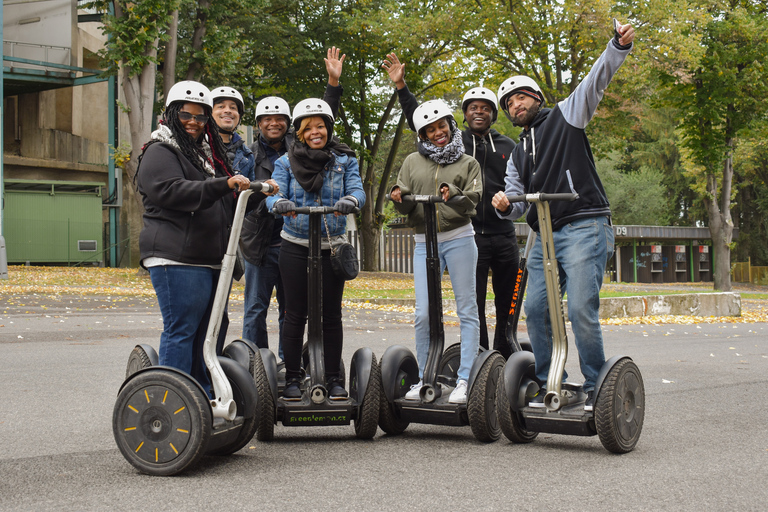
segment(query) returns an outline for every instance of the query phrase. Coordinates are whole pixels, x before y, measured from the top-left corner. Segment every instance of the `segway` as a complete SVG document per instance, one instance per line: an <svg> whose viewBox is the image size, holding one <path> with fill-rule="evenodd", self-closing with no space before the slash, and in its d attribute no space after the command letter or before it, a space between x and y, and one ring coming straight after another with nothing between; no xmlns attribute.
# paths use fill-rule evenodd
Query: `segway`
<svg viewBox="0 0 768 512"><path fill-rule="evenodd" d="M269 349L260 349L254 353L254 377L258 387L270 391L259 396L264 398L260 408L262 413L257 432L257 439L261 441L273 440L274 426L279 422L286 426L313 426L348 425L353 422L357 438L372 439L377 431L381 379L376 357L371 349L366 347L357 349L354 353L349 368L349 396L345 399L330 399L325 381L322 321L322 277L321 228L322 216L334 212L333 207L324 206L296 207L296 213L309 215L308 294L308 325L306 358L304 368L308 375L301 384L302 394L301 400L285 400L280 392L278 383L280 379L276 358ZM342 363L342 379L345 370Z"/></svg>
<svg viewBox="0 0 768 512"><path fill-rule="evenodd" d="M257 412L258 390L250 373L238 363L226 357L216 357L216 343L232 278L238 242L248 197L255 191L271 191L272 187L266 183L252 182L249 190L240 192L226 252L223 260L203 349L205 363L210 373L215 399L210 399L200 384L191 376L175 368L158 365L157 352L149 345L137 345L130 354L126 372L126 379L121 386L113 412L113 432L117 445L126 460L143 473L161 476L177 474L191 467L204 455L229 455L239 450L251 440L256 430L259 418Z"/></svg>
<svg viewBox="0 0 768 512"><path fill-rule="evenodd" d="M531 343L526 339L518 340L517 329L527 282L527 272L526 263L528 254L535 238L535 233L531 229L526 243L524 256L520 259L512 298L510 303L506 329L506 339L512 353L524 350L532 353ZM438 382L452 387L456 385L457 374L460 363L461 353L460 343L455 343L446 348L440 361L438 373ZM478 353L488 350L481 346Z"/></svg>
<svg viewBox="0 0 768 512"><path fill-rule="evenodd" d="M419 370L417 361L411 350L401 345L390 346L381 357L382 390L380 403L379 426L388 434L400 434L412 423L454 426L470 426L475 437L482 442L496 441L502 435L496 412L496 396L498 379L503 369L504 359L497 351L490 350L479 353L472 365L468 382L468 395L466 404L454 404L448 402L451 389L455 384L455 370L452 383L449 376L443 376L440 362L443 358L444 334L440 266L438 251L435 203L443 202L442 196L412 195L403 194L403 201L414 201L423 205L426 231L426 255L430 337L428 355L422 379L423 383L418 401L404 399L413 384L419 383Z"/></svg>
<svg viewBox="0 0 768 512"><path fill-rule="evenodd" d="M498 385L502 391L497 394L497 408L502 429L506 437L514 442L525 443L533 441L539 432L583 436L598 435L604 447L612 453L625 453L634 449L641 433L644 418L645 402L643 379L637 366L629 356L614 356L604 363L596 381L593 411L584 410L585 395L581 385L562 381L567 355L568 345L558 268L552 232L549 201L562 200L572 201L578 198L578 194L536 194L507 196L510 202L526 202L536 203L542 244L544 274L553 339L552 362L546 384L545 407L530 407L530 401L543 385L536 379L534 354L524 351L513 353L508 360Z"/></svg>

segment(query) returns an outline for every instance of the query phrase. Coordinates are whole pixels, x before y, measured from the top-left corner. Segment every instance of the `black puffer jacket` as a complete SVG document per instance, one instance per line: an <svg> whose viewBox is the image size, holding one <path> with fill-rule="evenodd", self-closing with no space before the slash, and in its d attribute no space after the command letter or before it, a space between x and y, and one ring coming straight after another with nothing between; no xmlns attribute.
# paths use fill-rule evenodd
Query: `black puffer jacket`
<svg viewBox="0 0 768 512"><path fill-rule="evenodd" d="M145 210L143 217L144 225L140 235L140 253L142 261L150 257L158 257L184 263L200 265L220 265L226 249L227 241L234 214L235 195L227 183L228 176L205 174L193 165L175 147L158 141L148 146L141 161L137 179L138 189L142 197Z"/></svg>

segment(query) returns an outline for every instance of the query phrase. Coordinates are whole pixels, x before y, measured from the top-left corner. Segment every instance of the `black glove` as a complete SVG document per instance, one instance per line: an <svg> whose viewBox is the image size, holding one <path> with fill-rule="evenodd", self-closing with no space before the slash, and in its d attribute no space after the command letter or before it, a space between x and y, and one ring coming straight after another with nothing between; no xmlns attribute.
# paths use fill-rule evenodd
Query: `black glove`
<svg viewBox="0 0 768 512"><path fill-rule="evenodd" d="M283 215L287 214L296 210L296 206L294 202L286 199L282 199L277 201L274 206L274 210L279 214Z"/></svg>
<svg viewBox="0 0 768 512"><path fill-rule="evenodd" d="M357 206L357 200L353 196L345 196L338 200L334 206L334 210L339 212L342 214L347 215L353 212L353 211Z"/></svg>

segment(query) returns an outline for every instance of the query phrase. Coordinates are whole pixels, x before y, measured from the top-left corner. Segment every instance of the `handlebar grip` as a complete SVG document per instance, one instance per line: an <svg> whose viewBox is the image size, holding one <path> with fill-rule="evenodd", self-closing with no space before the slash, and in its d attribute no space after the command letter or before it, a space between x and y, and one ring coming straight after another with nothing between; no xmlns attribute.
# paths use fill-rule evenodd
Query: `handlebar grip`
<svg viewBox="0 0 768 512"><path fill-rule="evenodd" d="M262 191L260 192L269 193L274 189L272 185L265 182L255 181L251 181L249 188L256 192Z"/></svg>

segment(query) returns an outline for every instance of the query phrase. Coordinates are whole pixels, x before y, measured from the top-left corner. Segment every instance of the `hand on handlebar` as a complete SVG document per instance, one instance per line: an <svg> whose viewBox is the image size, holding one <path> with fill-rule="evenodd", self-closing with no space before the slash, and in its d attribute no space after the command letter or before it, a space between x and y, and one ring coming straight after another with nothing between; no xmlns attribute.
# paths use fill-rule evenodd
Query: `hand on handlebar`
<svg viewBox="0 0 768 512"><path fill-rule="evenodd" d="M498 210L503 213L510 209L510 204L504 192L505 191L498 191L493 197L491 202L492 206Z"/></svg>
<svg viewBox="0 0 768 512"><path fill-rule="evenodd" d="M402 198L401 191L399 187L394 187L396 188L393 188L390 194L390 199L393 201L402 203Z"/></svg>
<svg viewBox="0 0 768 512"><path fill-rule="evenodd" d="M334 206L334 215L337 216L347 215L353 212L357 206L357 200L352 196L344 196L337 201Z"/></svg>
<svg viewBox="0 0 768 512"><path fill-rule="evenodd" d="M297 216L296 211L296 206L294 202L286 199L281 199L275 203L274 207L274 211L279 214L285 216L289 216L294 218Z"/></svg>

